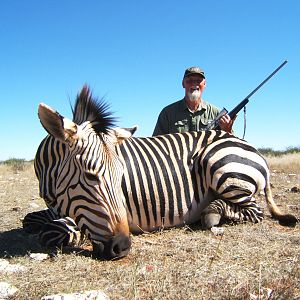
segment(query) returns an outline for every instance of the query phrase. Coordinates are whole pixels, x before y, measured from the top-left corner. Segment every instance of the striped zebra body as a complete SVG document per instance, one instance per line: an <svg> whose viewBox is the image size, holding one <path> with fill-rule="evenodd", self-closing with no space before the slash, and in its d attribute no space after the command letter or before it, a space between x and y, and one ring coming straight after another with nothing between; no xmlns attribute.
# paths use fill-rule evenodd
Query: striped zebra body
<svg viewBox="0 0 300 300"><path fill-rule="evenodd" d="M298 221L294 216L282 214L274 202L271 194L268 168L265 161L254 147L230 134L216 130L197 132L171 134L147 138L131 138L133 130L112 128L113 121L106 109L106 105L92 98L88 88L84 87L77 99L73 113L73 121L63 117L45 104L39 105L39 118L49 134L40 144L35 159L35 171L39 181L40 195L44 199L49 210L30 213L23 219L23 226L28 232L39 233L41 243L47 246L78 245L86 237L92 241L94 256L108 259L124 257L129 252L131 244L130 232L135 233L156 230L201 221L203 228L210 228L219 224L222 218L237 222L251 221L256 222L260 221L263 215L253 196L260 190L264 190L268 207L273 217L283 223L294 224Z"/></svg>
<svg viewBox="0 0 300 300"><path fill-rule="evenodd" d="M203 211L217 196L223 199L223 209L226 202L232 207L258 207L252 198L256 192L265 188L268 180L269 172L265 161L254 148L244 141L222 131L204 131L179 134L171 134L149 138L132 138L125 141L118 147L117 152L124 162L124 174L122 186L123 192L126 199L131 231L135 232L156 230L162 227L180 226L198 221ZM261 210L257 210L257 221L262 218ZM241 218L247 219L240 211ZM248 220L255 221L249 217Z"/></svg>

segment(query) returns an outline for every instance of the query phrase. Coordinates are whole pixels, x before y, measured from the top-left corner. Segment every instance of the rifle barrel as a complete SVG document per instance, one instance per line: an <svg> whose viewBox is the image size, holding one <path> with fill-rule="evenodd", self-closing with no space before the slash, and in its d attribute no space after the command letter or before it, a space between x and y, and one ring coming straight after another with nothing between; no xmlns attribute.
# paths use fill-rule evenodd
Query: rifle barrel
<svg viewBox="0 0 300 300"><path fill-rule="evenodd" d="M246 105L249 101L249 98L259 89L284 66L287 62L287 60L286 60L278 67L262 82L246 97L235 107L227 114L230 116L232 120L236 115L242 108L246 106ZM208 131L210 129L220 129L219 124L219 120L222 116L223 115L222 113L224 110L226 114L227 110L224 108L219 114L207 127Z"/></svg>
<svg viewBox="0 0 300 300"><path fill-rule="evenodd" d="M269 75L261 84L257 87L246 97L245 98L245 99L249 99L257 90L261 88L262 84L263 85L272 77L289 61L285 60L282 64Z"/></svg>
<svg viewBox="0 0 300 300"><path fill-rule="evenodd" d="M250 101L248 100L250 99L246 98L238 104L235 108L231 110L228 114L232 120L238 112Z"/></svg>

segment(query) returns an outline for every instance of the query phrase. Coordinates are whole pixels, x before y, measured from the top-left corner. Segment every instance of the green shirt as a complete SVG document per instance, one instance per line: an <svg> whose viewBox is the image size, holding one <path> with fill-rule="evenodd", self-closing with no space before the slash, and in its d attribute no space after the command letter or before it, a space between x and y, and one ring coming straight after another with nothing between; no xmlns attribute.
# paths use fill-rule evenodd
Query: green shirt
<svg viewBox="0 0 300 300"><path fill-rule="evenodd" d="M220 112L218 108L202 100L202 106L196 111L194 113L189 110L186 104L184 98L167 106L163 109L159 115L153 134L153 136L164 134L173 133L180 133L190 131L197 131L205 129L206 125L211 121L215 119L219 112Z"/></svg>

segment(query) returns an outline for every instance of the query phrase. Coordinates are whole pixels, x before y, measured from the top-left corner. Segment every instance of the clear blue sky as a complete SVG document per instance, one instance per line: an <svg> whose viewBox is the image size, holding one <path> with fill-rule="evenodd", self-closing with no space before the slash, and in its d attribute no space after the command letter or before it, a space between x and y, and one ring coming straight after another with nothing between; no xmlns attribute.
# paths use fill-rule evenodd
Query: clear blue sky
<svg viewBox="0 0 300 300"><path fill-rule="evenodd" d="M184 93L181 83L184 70L189 66L198 65L206 71L207 85L203 98L221 108L226 107L229 111L244 98L282 62L287 59L289 63L252 97L247 107L247 122L246 139L257 147L270 147L277 149L300 145L299 135L300 103L299 98L300 46L300 1L296 0L263 0L243 1L237 0L201 1L153 0L149 1L139 0L130 1L66 0L1 0L0 5L0 30L1 36L0 59L0 99L1 103L0 160L15 158L33 159L38 145L46 133L40 124L37 115L38 103L43 102L58 110L62 115L72 118L69 101L73 102L83 84L88 83L96 96L106 98L118 118L118 126L128 127L139 124L136 136L151 136L160 109L168 104L182 98ZM236 134L241 137L243 130L243 114L240 113L234 128Z"/></svg>

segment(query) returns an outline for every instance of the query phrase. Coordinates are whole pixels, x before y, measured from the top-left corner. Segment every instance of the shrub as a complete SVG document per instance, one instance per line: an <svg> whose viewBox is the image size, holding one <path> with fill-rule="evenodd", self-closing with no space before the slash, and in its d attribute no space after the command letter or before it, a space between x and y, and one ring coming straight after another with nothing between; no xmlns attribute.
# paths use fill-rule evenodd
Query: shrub
<svg viewBox="0 0 300 300"><path fill-rule="evenodd" d="M262 155L267 156L271 156L276 157L288 154L299 153L300 151L300 146L298 147L287 147L286 150L273 150L273 149L269 147L263 148L258 148L258 150Z"/></svg>
<svg viewBox="0 0 300 300"><path fill-rule="evenodd" d="M7 160L2 162L2 164L9 166L13 171L15 173L22 171L25 169L25 159L23 159L11 158Z"/></svg>

